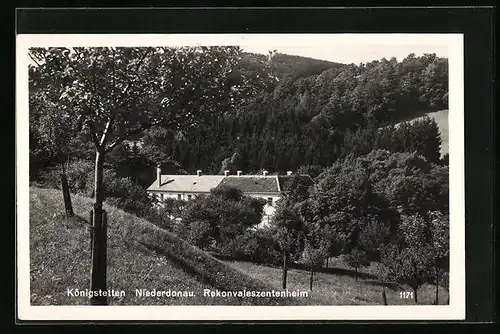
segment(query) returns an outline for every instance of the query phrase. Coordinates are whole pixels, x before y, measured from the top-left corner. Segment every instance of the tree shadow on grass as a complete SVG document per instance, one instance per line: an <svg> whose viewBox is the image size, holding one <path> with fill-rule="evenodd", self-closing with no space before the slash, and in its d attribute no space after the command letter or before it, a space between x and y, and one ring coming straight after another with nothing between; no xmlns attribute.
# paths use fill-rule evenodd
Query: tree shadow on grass
<svg viewBox="0 0 500 334"><path fill-rule="evenodd" d="M55 217L58 221L63 223L67 228L73 228L90 227L90 222L86 218L79 215L75 215L70 217L67 217L65 213L60 213L55 216Z"/></svg>
<svg viewBox="0 0 500 334"><path fill-rule="evenodd" d="M160 247L148 244L144 242L136 241L143 247L158 254L163 256L175 267L194 277L203 284L217 289L231 291L239 290L243 286L249 290L262 291L271 289L265 283L255 279L251 279L244 274L226 267L221 261L218 265L216 260L210 264L210 260L199 267L190 263L190 259L184 259L183 256L189 256L185 254L178 254ZM301 305L307 303L299 299L294 299L290 297L284 297L266 296L266 298L252 298L252 305ZM235 296L241 303L245 300L243 297ZM195 263L201 264L204 261Z"/></svg>
<svg viewBox="0 0 500 334"><path fill-rule="evenodd" d="M364 283L370 285L383 287L384 286L392 290L398 291L403 290L404 290L400 285L396 283L386 282L375 280L365 280Z"/></svg>
<svg viewBox="0 0 500 334"><path fill-rule="evenodd" d="M181 270L194 277L203 284L206 284L217 288L217 281L211 275L202 273L193 266L184 261L180 258L170 253L159 247L150 245L140 241L136 241L141 245L147 249L156 253L162 255L175 267Z"/></svg>
<svg viewBox="0 0 500 334"><path fill-rule="evenodd" d="M209 251L206 252L208 253L215 258L222 261L234 261L234 259L232 257L223 255L215 252Z"/></svg>
<svg viewBox="0 0 500 334"><path fill-rule="evenodd" d="M358 271L357 273L353 270L337 268L315 268L314 271L318 273L322 273L339 275L348 276L355 278L356 277L362 279L376 279L377 277L375 275ZM290 264L289 267L294 269L305 270L309 271L310 267L304 264L300 264L294 263L296 264Z"/></svg>

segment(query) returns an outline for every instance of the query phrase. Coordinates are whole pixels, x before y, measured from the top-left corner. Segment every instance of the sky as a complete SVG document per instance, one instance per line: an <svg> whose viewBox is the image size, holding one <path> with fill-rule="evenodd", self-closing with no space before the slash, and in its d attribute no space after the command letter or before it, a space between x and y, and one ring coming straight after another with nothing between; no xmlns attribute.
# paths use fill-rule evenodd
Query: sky
<svg viewBox="0 0 500 334"><path fill-rule="evenodd" d="M292 45L288 46L254 45L240 45L244 51L254 53L267 54L269 50L276 50L280 53L330 61L347 64L356 64L369 62L375 60L380 60L383 58L389 59L394 56L400 61L411 53L415 53L416 56L420 56L426 53L434 53L440 57L448 57L448 49L446 45L431 44L427 45L423 44L398 45L390 44L386 45L380 44L376 45L356 44L350 45Z"/></svg>
<svg viewBox="0 0 500 334"><path fill-rule="evenodd" d="M463 52L456 48L463 42L457 34L187 34L135 35L119 34L117 35L28 35L25 42L31 46L46 46L48 42L52 45L78 46L169 46L222 45L238 45L245 51L254 53L267 54L269 50L276 50L281 53L318 59L347 64L357 64L395 57L400 61L411 53L420 56L426 53L434 53L438 56L447 58L458 56L457 52Z"/></svg>

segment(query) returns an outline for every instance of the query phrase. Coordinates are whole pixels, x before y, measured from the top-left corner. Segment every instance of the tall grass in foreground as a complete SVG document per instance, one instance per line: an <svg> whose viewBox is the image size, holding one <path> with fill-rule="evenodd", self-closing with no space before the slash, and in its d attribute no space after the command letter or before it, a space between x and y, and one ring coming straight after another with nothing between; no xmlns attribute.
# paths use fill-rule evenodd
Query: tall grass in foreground
<svg viewBox="0 0 500 334"><path fill-rule="evenodd" d="M330 268L319 268L314 274L313 289L310 293L310 297L314 304L319 305L383 305L382 293L384 284L387 288L388 305L415 305L413 298L401 298L400 292L411 291L411 287L379 281L371 271L370 267L363 268L358 274L359 278L355 280L355 271L343 264L335 261ZM226 261L227 264L239 270L256 279L267 279L266 283L278 289L281 285L281 268L275 268L242 261ZM293 266L288 269L287 287L291 290L308 290L310 271L306 268L299 268ZM435 285L426 284L419 289L419 305L432 305L435 295ZM446 304L448 299L448 290L441 287L439 291L439 304Z"/></svg>
<svg viewBox="0 0 500 334"><path fill-rule="evenodd" d="M255 298L215 297L203 296L203 289L216 289L228 291L245 290L273 290L272 286L250 277L236 269L229 266L162 229L144 220L105 204L104 208L108 213L108 289L121 290L125 291L125 296L121 298L109 298L110 305L288 305L312 303L310 299L299 299L272 297ZM87 305L89 301L87 297L72 297L68 295L68 289L89 289L90 263L90 235L87 217L92 206L92 199L72 195L73 205L76 217L68 219L64 216L64 207L61 190L30 188L30 272L31 304L36 305ZM136 297L135 289L186 291L193 291L196 297Z"/></svg>

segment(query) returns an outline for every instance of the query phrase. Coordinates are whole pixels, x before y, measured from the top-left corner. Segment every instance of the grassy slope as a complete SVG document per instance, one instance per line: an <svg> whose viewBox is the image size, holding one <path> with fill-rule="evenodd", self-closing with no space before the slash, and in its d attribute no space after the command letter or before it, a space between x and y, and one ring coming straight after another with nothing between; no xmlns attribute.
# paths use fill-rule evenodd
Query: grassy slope
<svg viewBox="0 0 500 334"><path fill-rule="evenodd" d="M110 298L110 304L121 305L209 305L213 304L234 305L246 304L285 305L311 302L279 298L219 298L203 297L202 292L204 288L225 290L271 290L270 286L229 266L146 221L105 204L105 209L108 213L108 289L124 290L127 295L123 298ZM84 297L68 297L67 290L72 288L83 290L89 288L90 259L90 250L88 222L83 217L88 217L88 210L92 207L91 199L73 195L72 199L76 217L68 220L63 215L63 201L61 191L50 189L30 188L30 247L31 303L35 305L69 305L73 304L86 305L89 301ZM150 289L184 291L194 291L197 297L157 298L135 296L135 289Z"/></svg>
<svg viewBox="0 0 500 334"><path fill-rule="evenodd" d="M382 294L383 286L370 272L369 268L361 269L358 280L354 279L354 272L341 263L332 263L333 268L325 268L315 274L312 293L310 297L318 304L323 305L372 305L383 304ZM240 270L257 279L265 280L277 290L281 285L282 269L257 265L252 263L235 261L227 261L228 264ZM287 286L290 290L309 290L310 271L302 269L290 269L288 273ZM389 305L414 305L413 299L400 299L399 291L412 291L409 287L397 286L386 284L387 288L386 293ZM435 297L435 287L431 285L424 285L418 292L418 304L431 305ZM439 293L439 304L446 304L448 296L447 290L440 288Z"/></svg>
<svg viewBox="0 0 500 334"><path fill-rule="evenodd" d="M146 221L109 206L105 205L109 217L108 238L108 288L127 291L124 299L110 299L111 305L211 305L215 304L232 305L248 304L281 305L303 304L326 305L382 304L381 285L374 277L366 276L355 281L352 274L342 263L331 263L332 267L316 274L311 298L294 300L265 298L249 299L202 297L203 288L226 290L262 290L281 289L281 269L242 262L223 262L191 246L167 232ZM30 242L31 302L35 305L54 305L89 304L85 297L67 297L67 288L85 289L89 287L90 251L88 223L81 217L89 215L87 211L91 206L91 199L73 195L72 200L77 218L67 220L62 216L63 204L61 190L30 188ZM135 296L135 288L183 291L195 291L196 298L147 298ZM309 290L309 271L299 269L290 269L288 277L288 290ZM419 293L420 304L432 304L435 290L433 286L424 286ZM412 300L400 300L398 286L387 290L388 304L412 304ZM446 302L447 292L441 288L440 303Z"/></svg>

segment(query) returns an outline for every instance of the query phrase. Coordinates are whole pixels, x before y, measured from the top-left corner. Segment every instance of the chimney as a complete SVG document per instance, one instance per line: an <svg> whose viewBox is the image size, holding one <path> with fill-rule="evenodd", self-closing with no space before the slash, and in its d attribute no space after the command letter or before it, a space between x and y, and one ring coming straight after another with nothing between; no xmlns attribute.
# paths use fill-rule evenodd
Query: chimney
<svg viewBox="0 0 500 334"><path fill-rule="evenodd" d="M201 176L202 175L202 171L201 170L197 170L197 176Z"/></svg>
<svg viewBox="0 0 500 334"><path fill-rule="evenodd" d="M161 187L162 184L161 179L161 169L160 165L157 165L157 170L156 168L157 174L157 183L158 187Z"/></svg>
<svg viewBox="0 0 500 334"><path fill-rule="evenodd" d="M267 177L268 172L269 171L264 170L263 173L264 178L266 175Z"/></svg>
<svg viewBox="0 0 500 334"><path fill-rule="evenodd" d="M224 172L224 176L228 176L230 172L229 170L225 170Z"/></svg>
<svg viewBox="0 0 500 334"><path fill-rule="evenodd" d="M287 171L287 175L292 175L292 171Z"/></svg>
<svg viewBox="0 0 500 334"><path fill-rule="evenodd" d="M237 176L241 176L242 175L242 171L240 170L237 171Z"/></svg>

